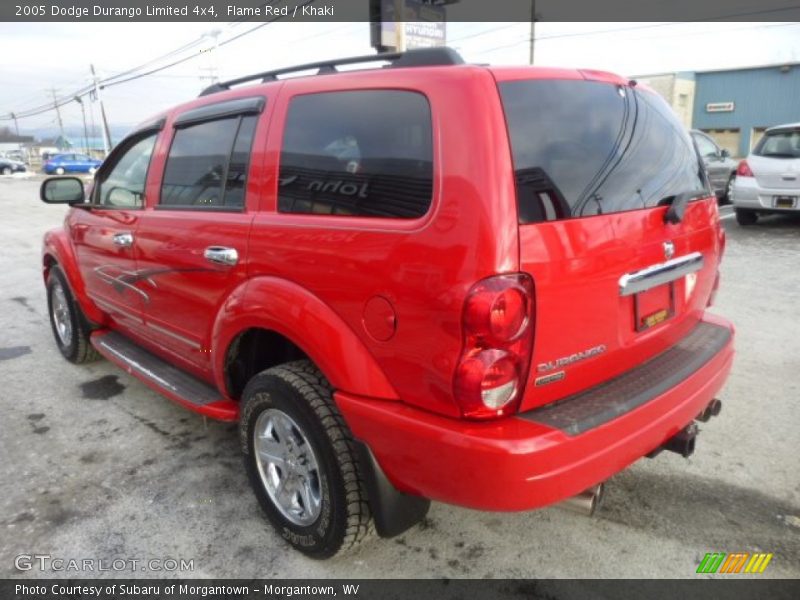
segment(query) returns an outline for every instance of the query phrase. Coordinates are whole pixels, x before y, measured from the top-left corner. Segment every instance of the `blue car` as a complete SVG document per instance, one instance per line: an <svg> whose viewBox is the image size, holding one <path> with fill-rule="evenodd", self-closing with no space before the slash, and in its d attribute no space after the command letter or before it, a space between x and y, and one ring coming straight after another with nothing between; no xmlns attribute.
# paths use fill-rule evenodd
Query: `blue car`
<svg viewBox="0 0 800 600"><path fill-rule="evenodd" d="M75 173L80 172L93 174L103 162L83 154L64 153L55 155L48 160L44 165L44 169L45 173L50 175L54 174L61 175L65 173Z"/></svg>

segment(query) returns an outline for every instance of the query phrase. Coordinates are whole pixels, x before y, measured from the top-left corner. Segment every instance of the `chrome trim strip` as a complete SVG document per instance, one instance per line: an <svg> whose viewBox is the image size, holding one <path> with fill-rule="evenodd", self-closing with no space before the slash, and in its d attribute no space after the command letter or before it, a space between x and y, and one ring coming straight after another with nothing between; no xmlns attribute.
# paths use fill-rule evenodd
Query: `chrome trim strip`
<svg viewBox="0 0 800 600"><path fill-rule="evenodd" d="M703 255L699 251L667 261L650 266L638 271L622 275L619 280L619 292L621 296L629 296L666 283L674 281L688 274L699 271L703 267L704 261Z"/></svg>
<svg viewBox="0 0 800 600"><path fill-rule="evenodd" d="M89 294L89 298L100 308L108 312L113 312L118 313L138 323L142 323L141 317L118 306L109 301L104 300Z"/></svg>
<svg viewBox="0 0 800 600"><path fill-rule="evenodd" d="M198 350L202 348L201 344L195 341L185 337L161 326L148 322L144 322L147 327L180 341L189 346Z"/></svg>

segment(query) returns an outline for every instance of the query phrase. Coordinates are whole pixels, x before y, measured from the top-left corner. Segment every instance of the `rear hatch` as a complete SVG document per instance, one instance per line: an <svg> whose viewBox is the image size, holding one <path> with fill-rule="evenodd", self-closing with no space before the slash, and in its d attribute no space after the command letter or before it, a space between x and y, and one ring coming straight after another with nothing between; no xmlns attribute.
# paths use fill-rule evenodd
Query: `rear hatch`
<svg viewBox="0 0 800 600"><path fill-rule="evenodd" d="M539 79L498 81L508 126L515 172L519 216L520 268L534 278L536 302L535 339L530 373L520 410L528 410L588 388L633 368L675 344L697 324L706 306L717 274L719 249L717 206L692 141L667 104L656 93L610 77L582 74L574 79ZM686 206L682 219L672 224L664 219L670 203Z"/></svg>
<svg viewBox="0 0 800 600"><path fill-rule="evenodd" d="M794 190L800 190L800 127L783 127L767 131L756 146L747 162L759 185L766 188Z"/></svg>

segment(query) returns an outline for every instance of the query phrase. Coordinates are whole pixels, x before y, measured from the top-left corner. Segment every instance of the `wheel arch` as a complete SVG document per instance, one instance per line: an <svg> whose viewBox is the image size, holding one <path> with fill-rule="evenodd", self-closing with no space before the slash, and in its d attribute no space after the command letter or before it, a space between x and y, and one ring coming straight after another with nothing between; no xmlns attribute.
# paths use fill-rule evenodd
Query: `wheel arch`
<svg viewBox="0 0 800 600"><path fill-rule="evenodd" d="M269 340L278 341L292 351L287 355L292 359L297 353L313 362L335 389L373 398L397 400L398 395L365 345L335 311L307 289L291 281L271 276L260 276L251 279L234 290L223 303L216 316L212 332L211 359L216 384L230 399L237 397L229 379L231 353L250 331L261 331Z"/></svg>
<svg viewBox="0 0 800 600"><path fill-rule="evenodd" d="M105 315L88 297L77 263L73 248L66 238L66 233L59 228L48 232L44 235L41 264L43 277L45 284L52 268L57 265L65 277L70 288L71 293L78 303L85 317L94 325L105 323Z"/></svg>

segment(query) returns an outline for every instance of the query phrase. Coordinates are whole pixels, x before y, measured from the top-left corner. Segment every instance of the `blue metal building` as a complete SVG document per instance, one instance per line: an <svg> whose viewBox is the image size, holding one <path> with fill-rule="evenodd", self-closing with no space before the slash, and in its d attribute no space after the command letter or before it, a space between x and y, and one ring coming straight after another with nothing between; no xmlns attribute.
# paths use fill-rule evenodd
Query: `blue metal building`
<svg viewBox="0 0 800 600"><path fill-rule="evenodd" d="M695 92L692 124L694 128L708 132L724 147L737 156L746 156L766 128L788 122L800 122L800 62L759 67L709 71L695 73Z"/></svg>

